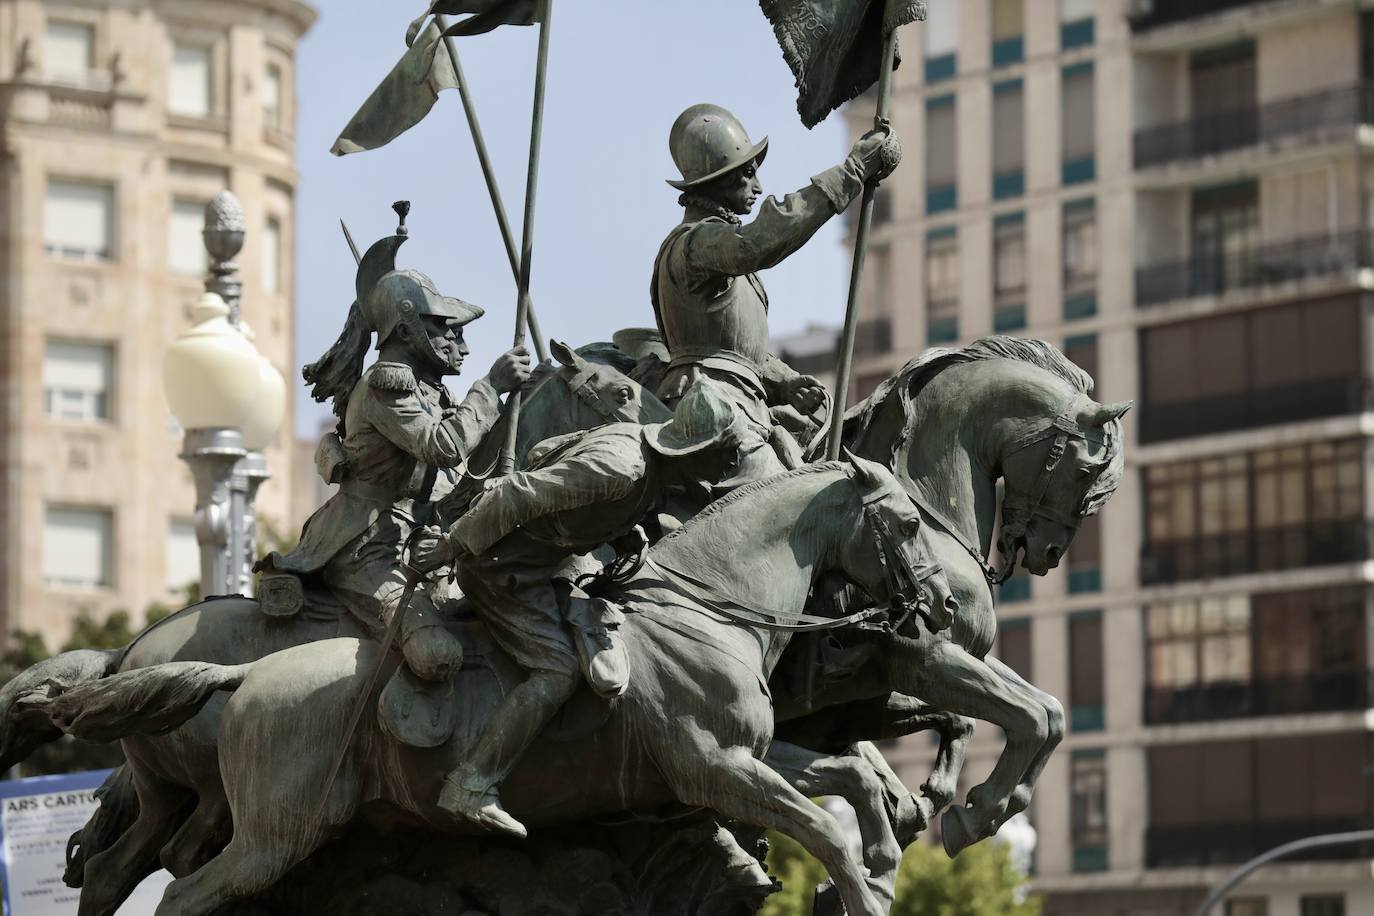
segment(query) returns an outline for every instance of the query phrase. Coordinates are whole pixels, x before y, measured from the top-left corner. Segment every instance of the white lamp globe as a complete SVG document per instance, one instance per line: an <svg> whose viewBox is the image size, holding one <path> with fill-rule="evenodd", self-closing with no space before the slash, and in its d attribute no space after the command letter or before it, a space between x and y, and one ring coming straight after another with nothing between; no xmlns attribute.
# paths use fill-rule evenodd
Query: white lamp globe
<svg viewBox="0 0 1374 916"><path fill-rule="evenodd" d="M262 375L257 350L228 322L229 308L218 294L206 292L189 308L192 326L169 347L164 362L164 387L170 409L183 429L244 428L257 405Z"/></svg>
<svg viewBox="0 0 1374 916"><path fill-rule="evenodd" d="M286 384L281 374L266 357L259 355L258 360L259 383L257 401L242 429L245 448L250 451L261 451L268 447L274 440L284 418L286 399Z"/></svg>

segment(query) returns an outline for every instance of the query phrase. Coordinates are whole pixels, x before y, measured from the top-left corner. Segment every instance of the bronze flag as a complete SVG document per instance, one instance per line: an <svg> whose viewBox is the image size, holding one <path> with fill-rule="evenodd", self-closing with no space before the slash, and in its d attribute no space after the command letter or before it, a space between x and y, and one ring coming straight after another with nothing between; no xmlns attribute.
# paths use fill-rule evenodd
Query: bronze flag
<svg viewBox="0 0 1374 916"><path fill-rule="evenodd" d="M448 53L436 53L442 41L438 25L432 21L420 34L395 67L367 99L342 132L330 151L337 156L377 148L390 142L424 118L433 107L441 90L458 87L458 78Z"/></svg>
<svg viewBox="0 0 1374 916"><path fill-rule="evenodd" d="M794 74L799 92L798 110L805 127L813 127L844 103L863 93L877 81L881 64L883 36L887 31L926 17L926 0L760 0L761 9L772 25L786 61Z"/></svg>

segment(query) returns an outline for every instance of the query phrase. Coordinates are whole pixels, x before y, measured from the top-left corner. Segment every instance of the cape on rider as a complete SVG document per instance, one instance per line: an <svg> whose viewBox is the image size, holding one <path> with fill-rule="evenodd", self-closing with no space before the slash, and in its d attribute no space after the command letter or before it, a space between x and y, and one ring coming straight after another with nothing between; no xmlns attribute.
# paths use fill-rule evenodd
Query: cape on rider
<svg viewBox="0 0 1374 916"><path fill-rule="evenodd" d="M459 467L499 417L499 395L517 389L530 375L529 357L521 347L499 356L486 377L475 382L461 403L455 403L441 378L458 374L468 351L462 327L484 314L479 307L438 293L431 278L414 270L395 270L395 253L406 237L403 224L398 234L375 243L359 264L356 301L339 341L321 359L304 370L317 399L333 398L339 434L326 437L317 456L326 479L339 484L338 492L306 521L299 544L286 555L270 554L258 565L265 571L264 605L267 613L289 613L294 609L275 607L282 593L275 586L285 584L288 594L298 577L315 576L355 615L370 625L385 624L394 612L407 582L401 556L410 533L427 520L432 503L453 487L447 470ZM447 678L462 664L462 644L443 627L430 596L417 590L398 639L410 676L402 679L410 691L448 690ZM378 360L363 373L362 364L372 333L377 337Z"/></svg>
<svg viewBox="0 0 1374 916"><path fill-rule="evenodd" d="M752 223L741 223L762 191L757 172L768 150L768 139L752 144L739 120L720 106L701 104L687 108L676 120L669 135L669 150L683 178L667 182L682 192L683 221L667 235L656 257L650 291L658 326L670 353L670 364L658 395L670 406L704 376L721 382L748 429L739 481L764 478L801 462L801 451L790 434L771 420L769 406L789 405L807 417L823 405L824 389L815 378L799 374L768 352L768 297L756 272L782 262L862 193L865 183L886 177L900 160L900 147L888 131L872 131L859 140L843 163L817 174L808 186L777 200L769 197Z"/></svg>
<svg viewBox="0 0 1374 916"><path fill-rule="evenodd" d="M734 474L745 427L722 387L708 381L692 388L678 403L672 421L655 424L615 423L545 441L531 451L531 468L495 481L438 542L421 537L413 559L419 569L434 569L452 562L457 579L497 642L528 673L525 681L506 694L465 764L447 777L439 806L495 830L524 837L524 826L503 809L496 789L529 745L575 691L581 668L595 690L612 697L625 689L629 670L612 643L602 620L565 619L557 590L580 575L602 567L590 552L621 538L662 507L671 489L696 493L698 509L710 499L712 485Z"/></svg>

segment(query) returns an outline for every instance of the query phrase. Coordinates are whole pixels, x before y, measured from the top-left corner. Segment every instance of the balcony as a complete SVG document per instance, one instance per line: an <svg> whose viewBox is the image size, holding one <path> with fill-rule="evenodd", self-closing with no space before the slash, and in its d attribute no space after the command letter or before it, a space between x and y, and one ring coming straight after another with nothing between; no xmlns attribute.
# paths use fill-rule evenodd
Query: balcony
<svg viewBox="0 0 1374 916"><path fill-rule="evenodd" d="M1370 707L1371 689L1374 679L1369 672L1314 672L1302 678L1256 678L1246 682L1221 682L1182 688L1144 688L1144 722L1152 725L1207 721L1236 718L1366 709Z"/></svg>
<svg viewBox="0 0 1374 916"><path fill-rule="evenodd" d="M1128 17L1133 31L1142 31L1191 19L1223 12L1229 9L1256 4L1256 0L1132 0Z"/></svg>
<svg viewBox="0 0 1374 916"><path fill-rule="evenodd" d="M1230 534L1148 543L1143 547L1140 573L1143 586L1199 579L1286 570L1311 566L1360 561L1370 558L1370 525L1363 519L1348 519L1252 530Z"/></svg>
<svg viewBox="0 0 1374 916"><path fill-rule="evenodd" d="M1148 826L1146 837L1146 863L1148 868L1193 867L1238 864L1284 843L1316 835L1374 829L1374 819L1357 817L1315 820L1269 821L1222 824L1196 824L1173 826ZM1309 850L1293 858L1304 861L1374 859L1374 842L1323 849Z"/></svg>
<svg viewBox="0 0 1374 916"><path fill-rule="evenodd" d="M1145 403L1140 414L1140 438L1142 442L1155 442L1206 435L1235 430L1360 413L1374 408L1374 381L1355 377L1334 377L1211 397L1196 398L1169 404Z"/></svg>
<svg viewBox="0 0 1374 916"><path fill-rule="evenodd" d="M1346 131L1360 124L1369 122L1374 94L1369 86L1359 85L1336 88L1279 100L1262 105L1201 116L1178 122L1140 129L1134 136L1134 160L1136 169L1141 169L1238 150L1264 143L1303 137L1309 142L1324 139L1346 139Z"/></svg>
<svg viewBox="0 0 1374 916"><path fill-rule="evenodd" d="M1358 270L1374 266L1374 238L1368 230L1352 230L1339 233L1324 233L1253 246L1227 252L1196 254L1187 258L1143 266L1136 270L1136 306L1145 307L1201 296L1217 296L1241 290L1256 290L1281 284L1325 278L1351 277Z"/></svg>

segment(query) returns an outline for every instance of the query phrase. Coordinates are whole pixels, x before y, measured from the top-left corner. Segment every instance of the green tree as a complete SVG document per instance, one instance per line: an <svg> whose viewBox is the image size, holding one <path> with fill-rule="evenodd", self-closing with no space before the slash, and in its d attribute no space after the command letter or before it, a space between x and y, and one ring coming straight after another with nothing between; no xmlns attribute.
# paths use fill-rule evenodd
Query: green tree
<svg viewBox="0 0 1374 916"><path fill-rule="evenodd" d="M1006 845L986 842L971 847L952 861L939 847L917 842L906 851L896 883L896 899L890 916L1040 916L1041 900L1026 894L1027 879L1014 868ZM811 916L814 887L827 879L823 866L789 838L769 832L768 872L784 885L782 890L768 898L758 916Z"/></svg>

